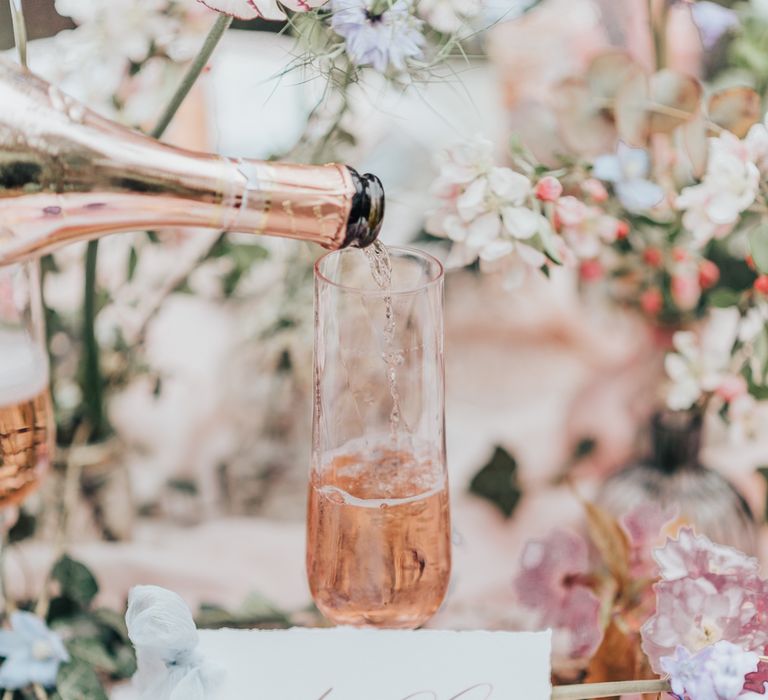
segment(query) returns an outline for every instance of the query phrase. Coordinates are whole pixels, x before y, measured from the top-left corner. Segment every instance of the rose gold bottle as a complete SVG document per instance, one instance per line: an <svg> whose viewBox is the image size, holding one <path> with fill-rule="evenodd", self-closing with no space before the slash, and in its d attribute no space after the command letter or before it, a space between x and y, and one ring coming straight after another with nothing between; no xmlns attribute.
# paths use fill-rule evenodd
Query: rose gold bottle
<svg viewBox="0 0 768 700"><path fill-rule="evenodd" d="M391 285L380 289L362 252L350 250L331 253L318 260L315 270L315 399L308 513L307 570L312 597L323 614L337 624L399 628L419 628L437 611L447 591L451 567L450 517L444 438L442 267L435 258L414 250L390 247Z"/></svg>
<svg viewBox="0 0 768 700"><path fill-rule="evenodd" d="M102 118L14 63L0 58L0 266L41 255L69 242L92 239L113 232L178 227L197 227L289 237L315 242L329 249L369 245L378 235L384 208L383 191L378 180L341 165L312 166L233 159L176 149Z"/></svg>

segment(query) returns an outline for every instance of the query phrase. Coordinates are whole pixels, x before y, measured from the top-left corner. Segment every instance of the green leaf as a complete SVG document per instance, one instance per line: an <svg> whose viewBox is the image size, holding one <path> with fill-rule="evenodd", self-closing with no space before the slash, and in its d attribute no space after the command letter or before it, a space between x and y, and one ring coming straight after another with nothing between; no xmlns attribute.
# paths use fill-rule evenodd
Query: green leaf
<svg viewBox="0 0 768 700"><path fill-rule="evenodd" d="M203 604L196 617L197 627L206 628L232 627L241 628L246 628L258 626L273 626L287 627L291 625L291 619L260 593L251 593L236 610L230 611L215 605Z"/></svg>
<svg viewBox="0 0 768 700"><path fill-rule="evenodd" d="M100 639L96 638L73 638L67 642L67 648L72 658L83 662L95 669L110 674L117 672L117 665L109 652Z"/></svg>
<svg viewBox="0 0 768 700"><path fill-rule="evenodd" d="M62 665L59 669L57 680L57 690L62 700L108 700L106 693L93 668L86 663L78 659L74 659L70 662Z"/></svg>
<svg viewBox="0 0 768 700"><path fill-rule="evenodd" d="M60 583L62 596L72 600L84 608L88 607L98 592L99 588L96 579L88 568L82 563L64 555L54 566L52 572L52 578Z"/></svg>
<svg viewBox="0 0 768 700"><path fill-rule="evenodd" d="M763 273L768 272L768 226L762 224L754 228L750 231L749 238L750 251L754 262L759 271Z"/></svg>
<svg viewBox="0 0 768 700"><path fill-rule="evenodd" d="M707 298L711 306L718 308L726 308L736 306L738 305L741 297L740 292L727 288L716 288L707 295Z"/></svg>
<svg viewBox="0 0 768 700"><path fill-rule="evenodd" d="M503 447L497 446L490 461L478 471L471 481L469 488L470 492L489 501L499 509L505 518L511 518L522 496L522 491L518 482L517 463L514 457L507 452Z"/></svg>

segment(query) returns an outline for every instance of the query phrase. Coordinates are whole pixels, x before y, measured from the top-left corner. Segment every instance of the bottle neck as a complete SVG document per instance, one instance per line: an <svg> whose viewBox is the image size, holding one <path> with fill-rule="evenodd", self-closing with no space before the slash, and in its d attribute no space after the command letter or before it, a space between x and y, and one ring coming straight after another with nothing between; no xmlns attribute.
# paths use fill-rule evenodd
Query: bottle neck
<svg viewBox="0 0 768 700"><path fill-rule="evenodd" d="M335 164L312 166L288 163L239 160L236 167L245 180L230 206L234 220L227 225L227 230L274 235L314 242L328 249L336 249L350 245L364 247L373 242L378 234L383 216L383 190L378 180L372 175L361 176L348 166Z"/></svg>
<svg viewBox="0 0 768 700"><path fill-rule="evenodd" d="M653 463L664 471L671 472L683 467L698 467L702 440L703 418L701 413L697 411L661 411L653 416L651 423L651 443Z"/></svg>
<svg viewBox="0 0 768 700"><path fill-rule="evenodd" d="M34 76L0 60L0 194L0 264L8 264L43 255L67 243L93 239L110 233L178 227L205 228L303 239L333 250L349 245L366 246L378 236L383 214L383 190L375 176L362 176L344 165L314 166L232 159L174 148L102 118Z"/></svg>

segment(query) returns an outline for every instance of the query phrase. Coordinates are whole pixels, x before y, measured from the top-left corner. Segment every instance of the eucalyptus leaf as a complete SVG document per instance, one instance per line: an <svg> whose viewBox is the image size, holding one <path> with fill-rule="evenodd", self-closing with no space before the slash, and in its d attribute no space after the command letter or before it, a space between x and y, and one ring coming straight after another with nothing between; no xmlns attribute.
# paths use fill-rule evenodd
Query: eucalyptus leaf
<svg viewBox="0 0 768 700"><path fill-rule="evenodd" d="M711 96L708 105L709 118L716 124L735 134L740 138L745 137L751 126L760 120L762 113L760 97L756 91L748 87L740 86L734 86L720 91Z"/></svg>
<svg viewBox="0 0 768 700"><path fill-rule="evenodd" d="M514 457L501 446L497 446L489 462L478 471L471 481L469 488L470 492L489 501L501 511L505 518L510 518L514 513L522 496L522 491L518 479L518 466Z"/></svg>

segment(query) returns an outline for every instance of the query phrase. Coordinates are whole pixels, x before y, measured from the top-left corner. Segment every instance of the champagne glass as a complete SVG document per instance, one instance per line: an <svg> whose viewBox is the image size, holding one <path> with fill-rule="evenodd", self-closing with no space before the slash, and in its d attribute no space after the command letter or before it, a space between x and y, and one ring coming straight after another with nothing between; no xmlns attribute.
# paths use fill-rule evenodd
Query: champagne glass
<svg viewBox="0 0 768 700"><path fill-rule="evenodd" d="M0 389L0 508L18 505L38 486L42 475L49 465L54 437L54 426L50 400L48 361L45 347L42 305L40 296L39 265L36 261L0 267Z"/></svg>
<svg viewBox="0 0 768 700"><path fill-rule="evenodd" d="M430 255L407 248L375 247L391 261L391 282L371 273L370 257L357 250L335 251L324 256L315 265L315 329L313 446L308 509L307 571L312 595L320 611L335 624L413 629L425 623L439 608L447 589L451 564L449 503L444 434L443 266Z"/></svg>

